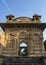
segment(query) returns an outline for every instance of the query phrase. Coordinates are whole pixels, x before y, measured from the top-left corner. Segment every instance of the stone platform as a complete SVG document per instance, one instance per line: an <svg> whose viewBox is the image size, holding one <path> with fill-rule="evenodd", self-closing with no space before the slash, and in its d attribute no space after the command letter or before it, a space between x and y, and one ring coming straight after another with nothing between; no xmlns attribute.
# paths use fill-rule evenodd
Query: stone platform
<svg viewBox="0 0 46 65"><path fill-rule="evenodd" d="M3 59L1 63L0 64L1 65L46 65L44 61L44 57L10 57L6 56L4 57L3 55L2 59Z"/></svg>

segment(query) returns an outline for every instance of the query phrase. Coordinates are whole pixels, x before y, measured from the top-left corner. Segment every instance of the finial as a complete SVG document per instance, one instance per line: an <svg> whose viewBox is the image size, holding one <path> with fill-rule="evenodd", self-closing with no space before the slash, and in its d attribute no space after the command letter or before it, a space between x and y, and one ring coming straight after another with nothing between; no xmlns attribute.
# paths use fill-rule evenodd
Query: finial
<svg viewBox="0 0 46 65"><path fill-rule="evenodd" d="M7 20L9 21L14 19L14 15L10 14L11 15L6 16Z"/></svg>
<svg viewBox="0 0 46 65"><path fill-rule="evenodd" d="M34 14L33 19L34 20L40 20L41 18L41 16L37 14Z"/></svg>

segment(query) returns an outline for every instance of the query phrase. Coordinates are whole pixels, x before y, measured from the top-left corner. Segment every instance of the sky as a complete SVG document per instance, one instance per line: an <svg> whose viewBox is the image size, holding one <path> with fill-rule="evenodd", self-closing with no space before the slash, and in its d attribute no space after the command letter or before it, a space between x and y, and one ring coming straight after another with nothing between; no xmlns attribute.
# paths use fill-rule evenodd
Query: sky
<svg viewBox="0 0 46 65"><path fill-rule="evenodd" d="M41 22L44 23L46 23L46 0L0 0L0 22L6 22L6 16L10 14L12 14L16 17L15 18L22 16L31 17L35 14L38 14L42 16L41 18ZM43 33L44 41L46 38L46 29Z"/></svg>

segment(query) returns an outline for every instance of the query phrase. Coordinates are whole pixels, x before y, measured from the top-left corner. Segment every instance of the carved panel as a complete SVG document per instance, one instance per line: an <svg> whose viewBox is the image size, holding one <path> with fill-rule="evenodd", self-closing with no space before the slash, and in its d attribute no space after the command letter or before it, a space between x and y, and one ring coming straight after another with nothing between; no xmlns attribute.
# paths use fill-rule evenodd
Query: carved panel
<svg viewBox="0 0 46 65"><path fill-rule="evenodd" d="M9 34L6 47L11 48L15 47L14 46L14 36L11 34Z"/></svg>
<svg viewBox="0 0 46 65"><path fill-rule="evenodd" d="M39 34L34 34L33 37L33 47L35 51L36 49L36 51L40 49L40 43L41 45L40 41L40 37Z"/></svg>

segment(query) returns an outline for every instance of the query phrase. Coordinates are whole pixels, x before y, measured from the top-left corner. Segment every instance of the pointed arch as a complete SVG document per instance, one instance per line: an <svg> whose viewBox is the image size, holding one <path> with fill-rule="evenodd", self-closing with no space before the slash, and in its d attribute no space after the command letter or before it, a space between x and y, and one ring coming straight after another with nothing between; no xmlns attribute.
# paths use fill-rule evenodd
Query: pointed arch
<svg viewBox="0 0 46 65"><path fill-rule="evenodd" d="M12 40L14 39L14 36L11 32L9 35L9 38L7 39Z"/></svg>
<svg viewBox="0 0 46 65"><path fill-rule="evenodd" d="M33 36L33 40L38 42L40 39L40 38L39 34L36 34L36 32Z"/></svg>
<svg viewBox="0 0 46 65"><path fill-rule="evenodd" d="M14 46L14 36L11 32L8 37L7 43L6 47L11 48L15 47Z"/></svg>
<svg viewBox="0 0 46 65"><path fill-rule="evenodd" d="M33 46L34 50L37 49L37 50L40 49L40 45L41 47L40 42L41 39L39 34L34 34L33 37L33 41L34 45Z"/></svg>
<svg viewBox="0 0 46 65"><path fill-rule="evenodd" d="M27 43L25 42L21 42L19 46L19 55L22 56L26 56L27 54Z"/></svg>
<svg viewBox="0 0 46 65"><path fill-rule="evenodd" d="M28 38L29 36L27 31L23 30L24 31L20 31L19 34L19 38Z"/></svg>
<svg viewBox="0 0 46 65"><path fill-rule="evenodd" d="M21 42L20 45L20 47L27 47L27 46L26 42Z"/></svg>

